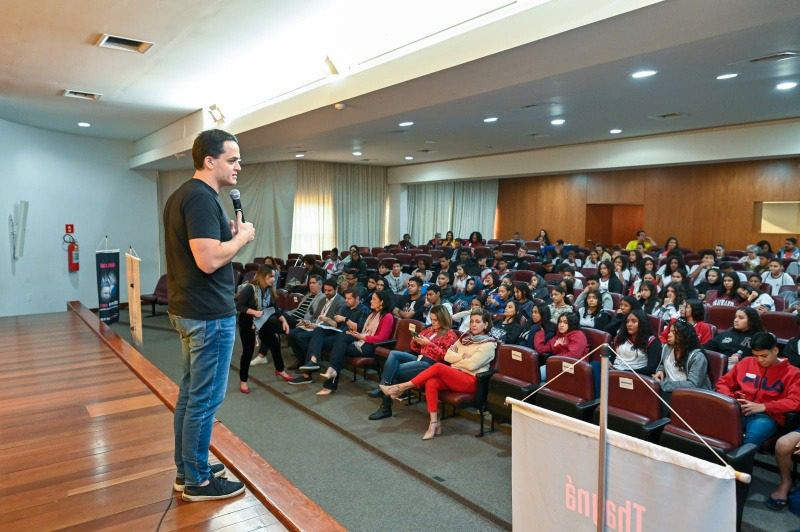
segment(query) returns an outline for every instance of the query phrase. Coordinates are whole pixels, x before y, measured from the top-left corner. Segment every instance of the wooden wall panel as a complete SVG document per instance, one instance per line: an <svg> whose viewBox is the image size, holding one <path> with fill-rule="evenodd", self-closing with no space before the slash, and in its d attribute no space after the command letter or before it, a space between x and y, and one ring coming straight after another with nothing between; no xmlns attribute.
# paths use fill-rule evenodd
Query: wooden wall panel
<svg viewBox="0 0 800 532"><path fill-rule="evenodd" d="M555 238L561 238L570 242L583 242L585 227L586 177L582 175L570 175L566 176L547 176L501 180L498 193L497 238L507 239L517 230L530 239L537 234L540 228L544 228Z"/></svg>
<svg viewBox="0 0 800 532"><path fill-rule="evenodd" d="M614 205L607 205L587 204L585 212L585 244L595 244L600 243L607 244L612 242L612 222Z"/></svg>
<svg viewBox="0 0 800 532"><path fill-rule="evenodd" d="M500 237L505 238L518 229L526 238L535 235L539 227L547 227L552 237L578 243L585 243L586 203L627 204L644 204L644 227L660 245L671 235L677 236L682 246L696 249L722 242L730 249L743 249L747 244L766 238L776 247L782 244L785 235L763 235L754 224L754 203L760 201L787 201L800 199L800 158L769 161L755 161L628 170L557 176L543 176L500 180L497 230Z"/></svg>
<svg viewBox="0 0 800 532"><path fill-rule="evenodd" d="M643 210L643 205L612 205L611 233L610 240L606 241L615 244L619 244L623 246L632 239L631 235L635 235L644 225Z"/></svg>
<svg viewBox="0 0 800 532"><path fill-rule="evenodd" d="M621 171L590 174L587 180L587 202L593 204L625 204L644 205L645 183L642 170Z"/></svg>

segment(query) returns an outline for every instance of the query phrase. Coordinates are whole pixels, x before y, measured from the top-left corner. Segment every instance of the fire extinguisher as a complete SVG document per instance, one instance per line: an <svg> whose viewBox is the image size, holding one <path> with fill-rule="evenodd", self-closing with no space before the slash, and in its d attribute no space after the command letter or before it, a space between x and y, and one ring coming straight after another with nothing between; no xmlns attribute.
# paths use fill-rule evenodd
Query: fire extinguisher
<svg viewBox="0 0 800 532"><path fill-rule="evenodd" d="M76 239L70 235L65 235L64 240L68 243L67 248L68 270L70 272L75 272L79 271L80 264L79 261L79 247L78 243Z"/></svg>

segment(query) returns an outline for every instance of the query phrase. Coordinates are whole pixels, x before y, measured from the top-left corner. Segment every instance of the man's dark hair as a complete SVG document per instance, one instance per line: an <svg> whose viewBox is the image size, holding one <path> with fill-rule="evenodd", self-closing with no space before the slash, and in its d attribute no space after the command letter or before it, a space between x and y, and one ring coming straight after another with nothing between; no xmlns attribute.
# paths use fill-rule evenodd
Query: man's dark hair
<svg viewBox="0 0 800 532"><path fill-rule="evenodd" d="M337 288L337 282L332 279L326 279L323 283L323 287L325 286L329 286L333 288L335 291Z"/></svg>
<svg viewBox="0 0 800 532"><path fill-rule="evenodd" d="M432 292L440 294L441 292L441 290L439 286L435 284L430 284L427 289L427 292Z"/></svg>
<svg viewBox="0 0 800 532"><path fill-rule="evenodd" d="M349 288L344 291L345 295L349 294L355 298L356 299L360 299L361 295L359 290L354 288Z"/></svg>
<svg viewBox="0 0 800 532"><path fill-rule="evenodd" d="M215 158L219 157L225 150L224 144L227 140L238 143L238 139L233 135L225 131L216 129L200 132L193 143L192 151L193 165L196 170L201 170L204 166L204 159L208 156Z"/></svg>
<svg viewBox="0 0 800 532"><path fill-rule="evenodd" d="M594 281L599 282L599 277L597 274L593 274L585 277L585 281Z"/></svg>
<svg viewBox="0 0 800 532"><path fill-rule="evenodd" d="M421 287L423 283L423 281L420 277L416 277L416 276L408 279L409 284L411 282L416 283L417 287Z"/></svg>
<svg viewBox="0 0 800 532"><path fill-rule="evenodd" d="M777 346L777 339L773 333L762 331L753 335L751 342L751 350L768 350L772 349Z"/></svg>

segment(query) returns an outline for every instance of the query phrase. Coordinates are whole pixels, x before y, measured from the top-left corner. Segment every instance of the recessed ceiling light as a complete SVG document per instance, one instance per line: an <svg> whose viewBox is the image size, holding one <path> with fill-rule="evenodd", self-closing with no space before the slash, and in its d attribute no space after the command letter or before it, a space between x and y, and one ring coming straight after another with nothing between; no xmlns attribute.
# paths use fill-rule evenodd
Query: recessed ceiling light
<svg viewBox="0 0 800 532"><path fill-rule="evenodd" d="M405 121L398 123L399 128L400 127L409 127L415 124L414 123L413 121Z"/></svg>
<svg viewBox="0 0 800 532"><path fill-rule="evenodd" d="M622 133L622 130L618 128L616 128L609 130L609 133L612 134L618 134Z"/></svg>
<svg viewBox="0 0 800 532"><path fill-rule="evenodd" d="M565 124L566 120L562 118L558 118L550 121L550 124L556 126L560 126L564 124Z"/></svg>
<svg viewBox="0 0 800 532"><path fill-rule="evenodd" d="M779 83L774 87L778 90L784 91L793 89L798 86L798 82L789 81L787 82L783 82Z"/></svg>
<svg viewBox="0 0 800 532"><path fill-rule="evenodd" d="M354 156L362 156L362 152L360 151L353 151L352 154Z"/></svg>
<svg viewBox="0 0 800 532"><path fill-rule="evenodd" d="M718 80L723 80L732 79L738 77L739 73L726 73L716 76L717 81Z"/></svg>
<svg viewBox="0 0 800 532"><path fill-rule="evenodd" d="M414 160L414 157L412 156L405 156L404 159L408 161Z"/></svg>
<svg viewBox="0 0 800 532"><path fill-rule="evenodd" d="M305 154L303 153L297 153L293 156L296 158L301 158L305 157Z"/></svg>
<svg viewBox="0 0 800 532"><path fill-rule="evenodd" d="M80 127L85 128L91 127L91 124L87 122L79 122L76 124Z"/></svg>
<svg viewBox="0 0 800 532"><path fill-rule="evenodd" d="M659 72L655 70L643 70L632 73L631 76L634 79L640 79L650 77L655 75Z"/></svg>
<svg viewBox="0 0 800 532"><path fill-rule="evenodd" d="M488 117L482 120L485 123L492 123L497 121L498 119L498 117Z"/></svg>

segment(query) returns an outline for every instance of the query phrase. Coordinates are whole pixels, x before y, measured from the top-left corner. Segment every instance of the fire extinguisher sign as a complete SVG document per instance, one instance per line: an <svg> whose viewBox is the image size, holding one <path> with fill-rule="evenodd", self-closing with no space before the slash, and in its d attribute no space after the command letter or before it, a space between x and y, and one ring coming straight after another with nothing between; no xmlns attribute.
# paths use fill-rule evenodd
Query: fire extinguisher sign
<svg viewBox="0 0 800 532"><path fill-rule="evenodd" d="M116 323L119 318L119 260L120 254L119 250L104 250L96 252L96 266L100 320L107 324Z"/></svg>

